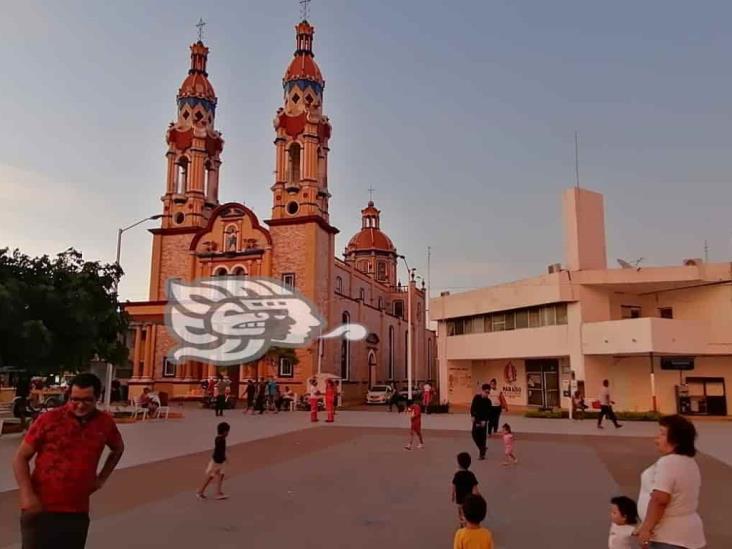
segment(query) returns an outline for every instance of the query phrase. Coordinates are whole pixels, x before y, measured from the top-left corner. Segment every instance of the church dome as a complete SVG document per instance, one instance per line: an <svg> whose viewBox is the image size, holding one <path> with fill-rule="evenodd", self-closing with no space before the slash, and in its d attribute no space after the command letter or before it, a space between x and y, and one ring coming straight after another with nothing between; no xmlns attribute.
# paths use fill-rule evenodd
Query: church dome
<svg viewBox="0 0 732 549"><path fill-rule="evenodd" d="M206 70L207 57L209 50L201 41L199 41L191 45L191 67L178 92L178 99L198 99L203 100L215 105L216 101L216 95L213 87L208 78L208 74Z"/></svg>
<svg viewBox="0 0 732 549"><path fill-rule="evenodd" d="M375 208L373 201L369 201L368 206L361 211L362 217L362 229L355 235L350 240L346 248L346 254L363 251L383 251L395 253L396 249L392 241L380 228L380 211Z"/></svg>
<svg viewBox="0 0 732 549"><path fill-rule="evenodd" d="M312 47L314 32L314 27L304 20L295 27L296 33L296 50L293 58L286 70L283 79L283 86L287 87L288 83L303 81L311 82L317 84L319 93L324 85L324 80L321 72L314 58Z"/></svg>

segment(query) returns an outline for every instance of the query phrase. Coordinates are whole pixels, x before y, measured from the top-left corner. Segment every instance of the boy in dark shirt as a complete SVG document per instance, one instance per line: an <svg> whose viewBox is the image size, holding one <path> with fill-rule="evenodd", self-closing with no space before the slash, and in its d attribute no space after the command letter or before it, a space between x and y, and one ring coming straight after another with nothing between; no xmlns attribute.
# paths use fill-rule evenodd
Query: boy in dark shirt
<svg viewBox="0 0 732 549"><path fill-rule="evenodd" d="M217 435L215 439L214 450L212 457L206 469L206 479L202 487L196 494L199 499L206 499L205 491L211 481L217 478L218 482L218 488L215 499L220 500L226 499L229 497L223 493L222 489L226 460L226 438L229 434L230 428L229 423L223 422L218 424L217 429Z"/></svg>
<svg viewBox="0 0 732 549"><path fill-rule="evenodd" d="M459 522L461 528L465 526L465 519L462 508L464 502L466 497L471 494L479 495L478 486L478 482L475 476L469 469L471 462L471 456L466 452L461 452L457 457L459 469L454 475L452 483L452 500L458 507Z"/></svg>

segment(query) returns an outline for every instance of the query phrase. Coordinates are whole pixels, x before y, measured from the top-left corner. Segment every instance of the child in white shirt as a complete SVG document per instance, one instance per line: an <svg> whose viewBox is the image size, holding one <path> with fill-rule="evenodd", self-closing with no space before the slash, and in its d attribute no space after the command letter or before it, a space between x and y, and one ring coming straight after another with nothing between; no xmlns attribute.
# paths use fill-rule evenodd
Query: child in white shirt
<svg viewBox="0 0 732 549"><path fill-rule="evenodd" d="M619 496L611 499L611 508L610 512L611 524L609 535L608 544L608 549L632 549L637 546L633 540L633 535L637 526L638 518L637 507L635 501L626 496Z"/></svg>

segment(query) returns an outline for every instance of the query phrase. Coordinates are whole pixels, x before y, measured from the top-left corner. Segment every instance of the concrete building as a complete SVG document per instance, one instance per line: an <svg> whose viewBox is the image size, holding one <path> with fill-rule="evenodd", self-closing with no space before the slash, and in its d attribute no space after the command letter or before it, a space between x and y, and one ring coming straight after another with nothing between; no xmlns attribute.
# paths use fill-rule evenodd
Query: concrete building
<svg viewBox="0 0 732 549"><path fill-rule="evenodd" d="M607 267L603 195L575 187L564 192L565 265L551 265L543 276L433 299L430 308L431 319L438 322L438 364L442 400L467 404L480 385L495 377L504 392L510 405L569 408L571 388L576 387L585 394L588 404L596 399L603 379L608 378L617 410L676 412L679 405L683 413L725 415L732 409L726 385L732 381L732 263L706 263L699 259L680 260L678 266L650 267L629 264L611 269Z"/></svg>
<svg viewBox="0 0 732 549"><path fill-rule="evenodd" d="M153 239L149 301L126 303L124 308L131 318L131 394L139 394L143 386L152 386L174 397L183 397L198 389L201 380L225 371L237 387L239 380L264 376L273 377L302 395L306 379L320 370L343 378L343 400L363 400L369 385L407 379L409 305L411 301L413 382L434 378L435 334L425 328L425 287L416 283L413 272L402 283L396 274L402 257L381 227L380 212L371 200L361 212L362 229L350 239L342 259L335 257L335 236L340 231L329 223L330 192L327 161L330 150L331 122L323 112L325 81L313 53L314 27L304 20L295 27L296 49L282 79L283 103L274 116L274 181L271 187L273 202L270 220L262 221L243 202L219 203L221 155L225 143L215 127L218 102L207 68L209 50L200 40L191 45L191 66L177 94L177 120L167 128L167 177L162 189L162 220L159 228L152 229ZM171 277L186 280L215 276L264 276L276 278L301 292L315 304L326 321L323 333L347 322L365 325L369 335L362 341L327 339L298 350L296 365L288 358L264 358L255 362L219 370L216 366L192 361L181 364L171 363L167 357L174 343L163 322L167 302L166 283Z"/></svg>

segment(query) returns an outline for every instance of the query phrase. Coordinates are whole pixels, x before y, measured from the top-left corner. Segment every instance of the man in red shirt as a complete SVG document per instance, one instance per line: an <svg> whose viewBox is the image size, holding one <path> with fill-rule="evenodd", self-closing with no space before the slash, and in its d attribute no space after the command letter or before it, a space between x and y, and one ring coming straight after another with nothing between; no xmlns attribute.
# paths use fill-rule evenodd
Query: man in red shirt
<svg viewBox="0 0 732 549"><path fill-rule="evenodd" d="M122 438L111 416L98 410L95 406L101 392L101 382L94 374L84 373L73 378L68 403L39 416L32 425L16 453L13 465L20 492L22 548L27 549L48 549L53 548L84 549L89 523L89 498L92 493L101 488L116 466L124 451ZM98 463L105 446L109 446L111 451L101 471L97 474ZM35 456L35 465L32 475L30 471L30 461Z"/></svg>

